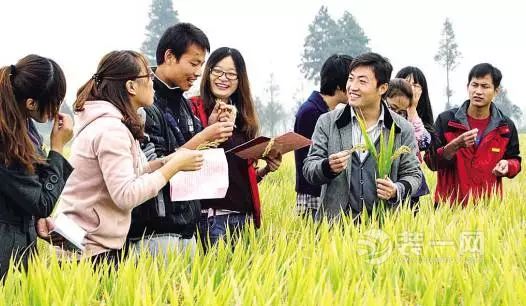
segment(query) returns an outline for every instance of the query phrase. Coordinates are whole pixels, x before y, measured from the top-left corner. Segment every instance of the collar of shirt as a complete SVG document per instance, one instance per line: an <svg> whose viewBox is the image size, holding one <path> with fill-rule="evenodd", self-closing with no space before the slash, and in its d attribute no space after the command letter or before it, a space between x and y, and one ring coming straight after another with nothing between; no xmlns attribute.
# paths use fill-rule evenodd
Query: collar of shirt
<svg viewBox="0 0 526 306"><path fill-rule="evenodd" d="M384 111L384 107L381 103L381 111L376 124L368 128L367 131L369 133L375 129L380 127L384 127L384 115L385 115ZM351 113L351 118L353 125L355 124L357 125L358 123L357 116L355 112L353 107L351 105L350 109Z"/></svg>

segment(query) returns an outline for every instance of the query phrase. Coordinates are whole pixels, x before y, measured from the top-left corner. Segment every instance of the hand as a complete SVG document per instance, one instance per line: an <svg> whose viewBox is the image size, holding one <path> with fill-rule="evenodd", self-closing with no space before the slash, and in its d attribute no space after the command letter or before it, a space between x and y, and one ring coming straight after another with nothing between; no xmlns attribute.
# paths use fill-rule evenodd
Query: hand
<svg viewBox="0 0 526 306"><path fill-rule="evenodd" d="M457 148L464 148L469 147L474 145L477 137L478 131L478 129L472 129L472 130L465 132L452 141L456 144Z"/></svg>
<svg viewBox="0 0 526 306"><path fill-rule="evenodd" d="M73 122L72 118L68 115L62 113L58 113L54 120L52 129L50 139L51 150L57 151L57 152L61 153L65 144L70 141L73 135Z"/></svg>
<svg viewBox="0 0 526 306"><path fill-rule="evenodd" d="M54 228L54 223L52 218L48 217L46 218L42 218L38 219L35 225L36 232L39 238L56 245L60 246L64 244L65 238L60 235L56 233L50 233Z"/></svg>
<svg viewBox="0 0 526 306"><path fill-rule="evenodd" d="M234 122L217 122L207 127L201 132L204 136L207 141L216 141L223 142L233 135L232 134L234 126Z"/></svg>
<svg viewBox="0 0 526 306"><path fill-rule="evenodd" d="M227 105L226 103L221 101L217 101L215 105L213 110L208 119L208 122L210 125L213 124L217 122L219 122L219 116L223 111L223 109L225 109Z"/></svg>
<svg viewBox="0 0 526 306"><path fill-rule="evenodd" d="M235 122L237 115L237 108L233 105L225 105L227 106L223 109L219 115L219 121L222 122L231 122L235 123Z"/></svg>
<svg viewBox="0 0 526 306"><path fill-rule="evenodd" d="M505 176L508 174L508 167L509 163L508 160L500 160L497 164L492 171L492 173L496 176L500 177Z"/></svg>
<svg viewBox="0 0 526 306"><path fill-rule="evenodd" d="M266 167L267 168L269 172L273 172L277 170L280 166L282 161L282 157L281 153L277 152L272 152L272 151L264 158L267 164Z"/></svg>
<svg viewBox="0 0 526 306"><path fill-rule="evenodd" d="M335 173L336 174L342 172L347 166L348 161L351 155L348 151L342 151L337 153L329 155L329 164L331 172Z"/></svg>
<svg viewBox="0 0 526 306"><path fill-rule="evenodd" d="M169 159L166 164L170 164L170 166L175 165L179 171L195 171L201 169L204 161L203 157L202 152L195 150L191 150L184 148L180 148L169 156L167 157Z"/></svg>
<svg viewBox="0 0 526 306"><path fill-rule="evenodd" d="M383 179L376 179L377 191L377 196L381 199L385 200L389 200L397 196L397 189L396 184L392 182L390 178L387 176Z"/></svg>
<svg viewBox="0 0 526 306"><path fill-rule="evenodd" d="M151 142L149 142L141 146L142 150L148 161L151 161L157 159L158 156L157 155L155 151L155 145Z"/></svg>

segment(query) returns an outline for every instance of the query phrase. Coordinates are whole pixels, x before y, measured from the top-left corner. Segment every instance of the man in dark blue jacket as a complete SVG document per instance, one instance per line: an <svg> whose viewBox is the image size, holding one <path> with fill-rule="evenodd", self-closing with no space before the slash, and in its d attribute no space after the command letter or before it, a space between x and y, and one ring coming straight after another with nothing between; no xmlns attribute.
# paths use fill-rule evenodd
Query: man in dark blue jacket
<svg viewBox="0 0 526 306"><path fill-rule="evenodd" d="M352 61L352 57L345 55L333 55L324 62L320 74L321 79L320 92L314 90L309 98L300 107L296 115L294 131L308 138L311 138L318 118L323 114L333 109L339 104L344 104L347 102L346 89L346 83L350 72L349 68ZM320 198L321 186L315 186L308 183L302 174L303 162L307 156L309 147L295 151L296 178L296 189L297 195L296 200L298 213L306 215L315 215L320 205Z"/></svg>

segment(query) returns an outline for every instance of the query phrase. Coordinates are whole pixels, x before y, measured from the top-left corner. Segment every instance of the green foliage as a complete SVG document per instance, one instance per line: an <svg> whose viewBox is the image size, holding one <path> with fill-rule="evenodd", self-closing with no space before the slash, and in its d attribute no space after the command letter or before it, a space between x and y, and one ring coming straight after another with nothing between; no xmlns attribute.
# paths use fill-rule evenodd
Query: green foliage
<svg viewBox="0 0 526 306"><path fill-rule="evenodd" d="M307 79L316 81L314 82L319 84L320 78L319 74L324 61L333 54L347 54L352 56L356 56L370 50L367 46L369 40L351 13L345 11L342 17L337 21L333 20L329 14L326 6L322 6L315 17L313 22L308 27L309 33L305 39L304 49L300 66L301 70Z"/></svg>
<svg viewBox="0 0 526 306"><path fill-rule="evenodd" d="M146 38L141 47L141 52L146 56L149 61L150 65L155 66L156 64L156 53L157 45L162 35L167 28L174 25L179 22L177 11L174 10L172 0L152 0L152 3L149 14L150 21L146 28Z"/></svg>
<svg viewBox="0 0 526 306"><path fill-rule="evenodd" d="M407 207L386 214L382 227L374 220L357 226L347 217L333 224L325 222L318 224L295 215L294 167L293 154L286 154L281 169L266 177L260 187L263 209L263 225L257 232L252 226L247 226L233 249L223 241L205 255L199 250L193 261L187 253L171 253L166 259L152 257L143 251L124 261L117 272L105 265L94 271L86 260L64 262L59 265L56 256L42 243L39 254L29 266L29 273L11 272L0 286L0 306L39 305L314 305L524 305L526 300L526 220L526 207L523 203L524 175L505 181L505 196L503 200L492 198L464 208L442 206L435 210L431 195L421 198L420 212L416 215ZM436 182L435 174L425 170L430 189L434 189ZM482 238L478 246L465 237L477 232ZM521 136L522 151L526 150L526 137Z"/></svg>

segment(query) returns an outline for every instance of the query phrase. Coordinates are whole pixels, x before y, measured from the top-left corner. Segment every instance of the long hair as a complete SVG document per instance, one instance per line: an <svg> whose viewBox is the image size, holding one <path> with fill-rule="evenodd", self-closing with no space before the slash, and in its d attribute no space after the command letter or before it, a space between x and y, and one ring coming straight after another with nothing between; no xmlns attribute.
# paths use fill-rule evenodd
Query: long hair
<svg viewBox="0 0 526 306"><path fill-rule="evenodd" d="M96 72L93 77L78 90L77 94L77 98L74 104L74 112L83 112L85 101L102 100L107 101L114 105L123 115L123 122L133 135L135 139L142 139L144 136L144 127L136 111L132 106L128 92L126 88L126 82L135 78L141 74L141 68L148 70L148 61L143 55L138 52L127 50L121 51L113 51L105 55L100 61Z"/></svg>
<svg viewBox="0 0 526 306"><path fill-rule="evenodd" d="M54 118L57 114L66 92L66 82L64 74L59 65L53 60L36 55L28 55L13 65L0 68L0 162L6 166L17 165L23 167L30 173L34 173L35 165L44 161L39 155L29 135L28 124L29 116L26 106L26 100L30 98L36 101L38 107L38 111L41 115L48 114L50 118Z"/></svg>
<svg viewBox="0 0 526 306"><path fill-rule="evenodd" d="M210 70L219 62L223 59L229 56L233 59L238 77L238 86L236 91L229 97L238 110L238 117L236 123L247 138L251 139L257 136L259 132L259 121L255 109L255 105L253 101L250 89L247 71L245 62L240 52L234 48L223 47L212 52L206 64L200 88L205 111L208 117L213 110L216 103L216 99L211 90Z"/></svg>
<svg viewBox="0 0 526 306"><path fill-rule="evenodd" d="M396 78L402 78L404 79L412 75L414 82L420 85L422 89L422 93L418 102L417 109L418 115L422 120L427 129L433 126L434 120L433 114L428 91L428 87L426 79L422 71L416 67L408 66L403 68L396 74Z"/></svg>

